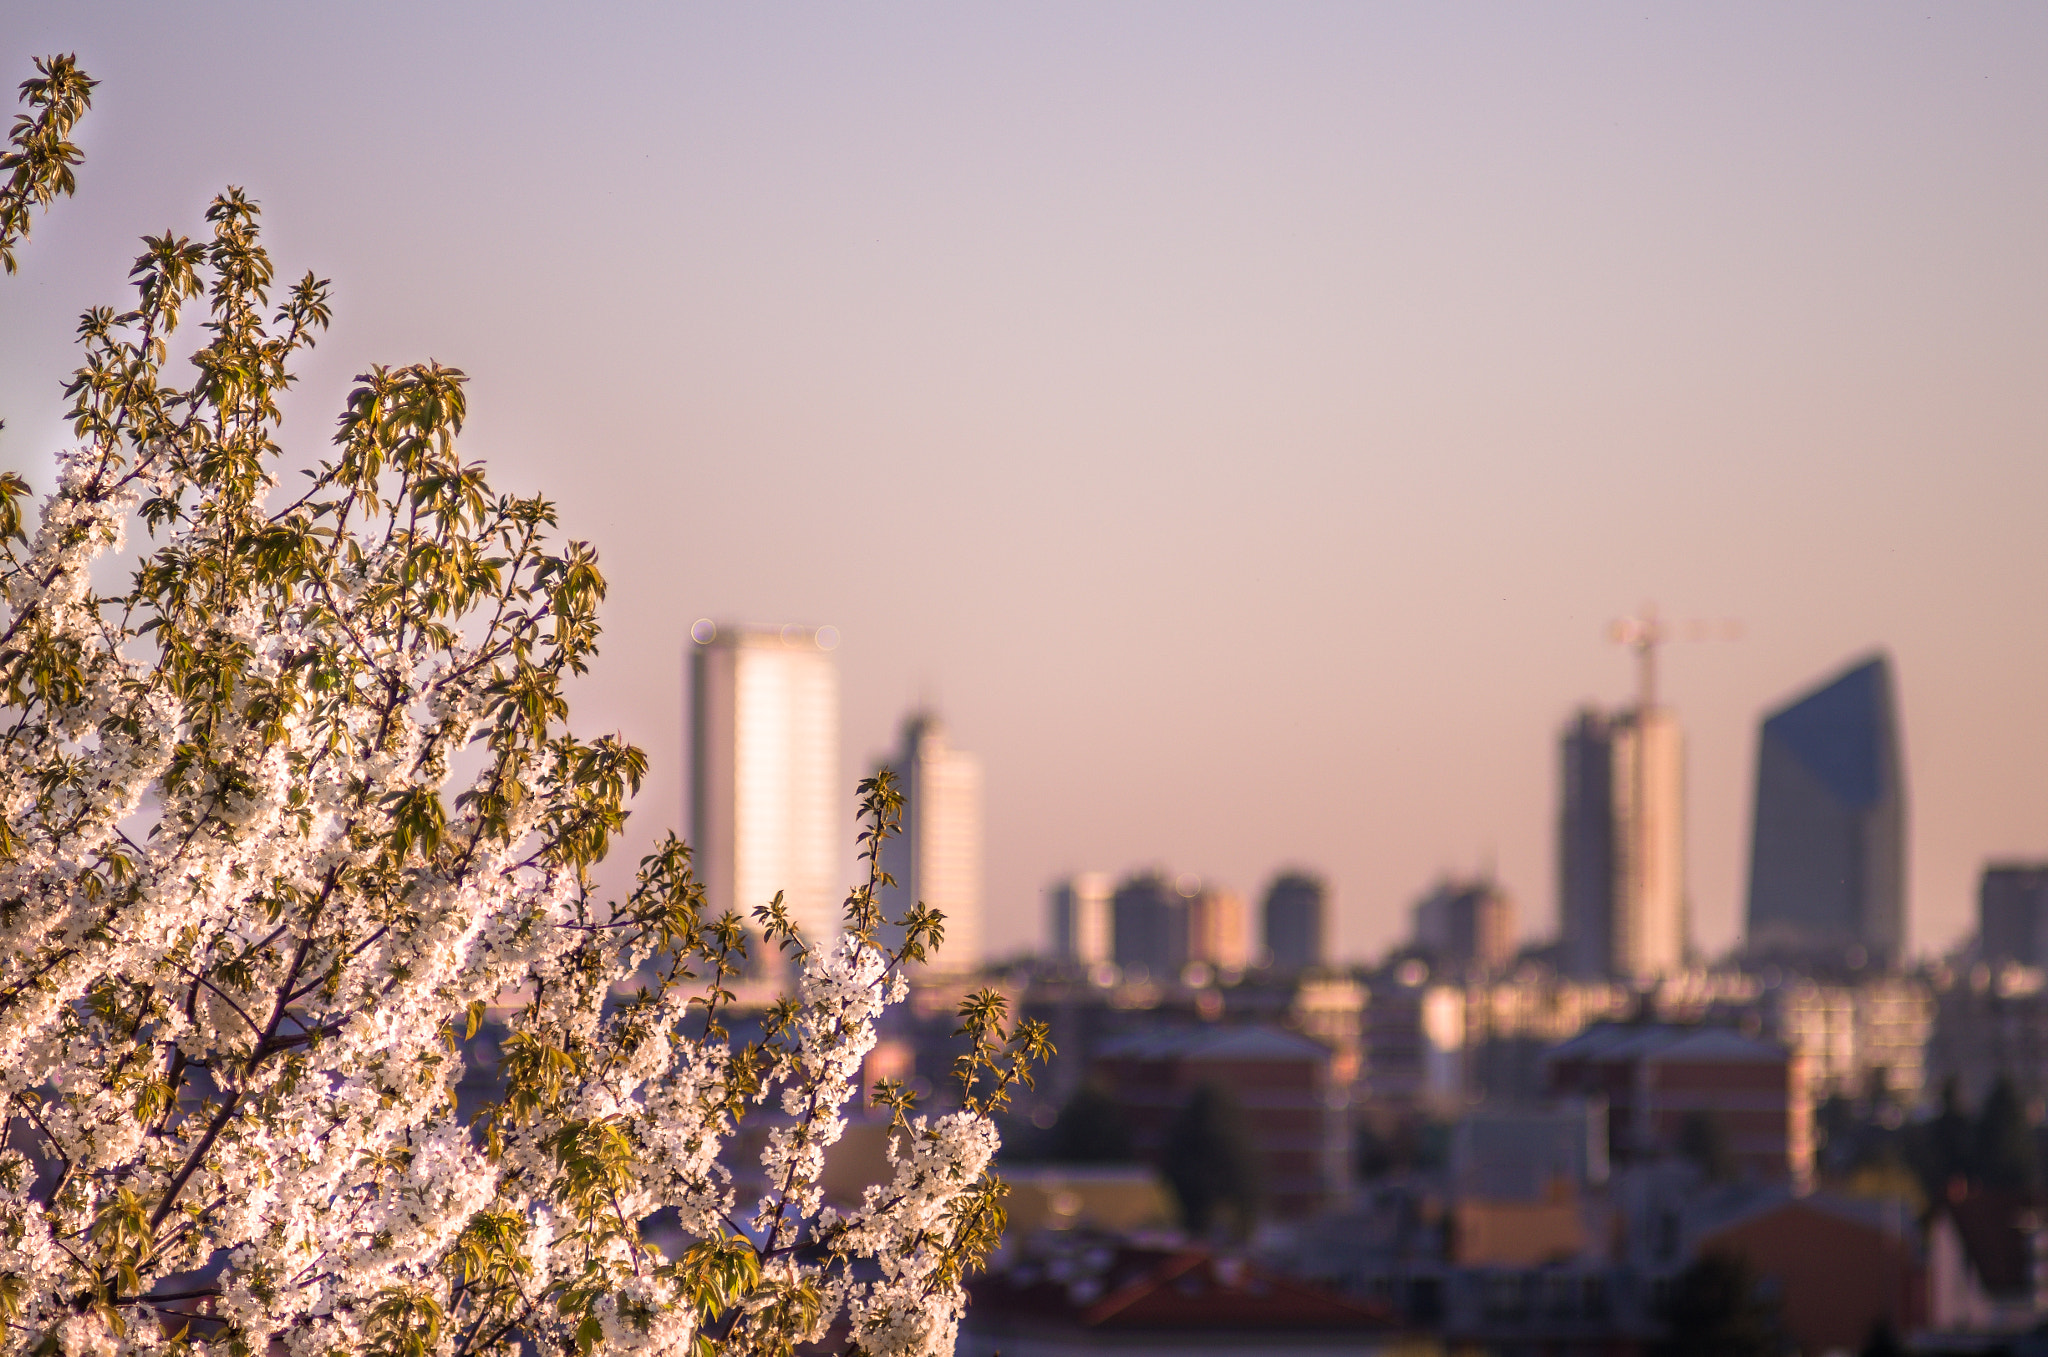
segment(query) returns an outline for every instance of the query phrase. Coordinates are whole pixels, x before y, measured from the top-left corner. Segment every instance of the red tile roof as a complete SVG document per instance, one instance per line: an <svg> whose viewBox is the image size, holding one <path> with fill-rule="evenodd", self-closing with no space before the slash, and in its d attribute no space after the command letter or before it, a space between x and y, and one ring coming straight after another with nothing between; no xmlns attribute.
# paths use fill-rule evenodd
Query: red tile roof
<svg viewBox="0 0 2048 1357"><path fill-rule="evenodd" d="M1198 1249L1172 1250L1117 1248L1106 1267L1057 1277L1033 1261L976 1282L970 1313L1073 1325L1087 1330L1212 1329L1235 1330L1337 1330L1393 1327L1387 1312L1276 1274L1244 1260L1218 1257Z"/></svg>

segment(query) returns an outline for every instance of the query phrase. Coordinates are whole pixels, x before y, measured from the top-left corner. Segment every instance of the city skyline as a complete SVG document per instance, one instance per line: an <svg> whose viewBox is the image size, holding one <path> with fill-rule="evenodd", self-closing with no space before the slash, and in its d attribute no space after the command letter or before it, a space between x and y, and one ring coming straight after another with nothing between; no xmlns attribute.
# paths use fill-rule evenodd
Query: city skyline
<svg viewBox="0 0 2048 1357"><path fill-rule="evenodd" d="M2024 9L1499 13L1052 6L1027 13L444 10L97 12L29 2L11 28L20 52L73 51L102 84L83 125L80 191L37 222L0 329L0 462L44 490L68 434L61 391L79 311L119 301L141 232L198 232L206 198L233 182L260 200L282 275L333 278L337 318L285 406L288 463L322 456L351 375L433 357L472 375L463 456L489 460L494 484L559 500L564 536L593 541L610 582L603 656L572 692L580 722L622 731L653 756L626 840L604 865L615 883L684 802L681 635L696 616L830 621L845 632L840 810L850 840L853 780L927 696L985 762L990 951L1037 941L1045 886L1067 872L1162 861L1251 893L1283 865L1311 865L1330 881L1335 956L1383 952L1428 881L1490 863L1534 936L1553 929L1555 729L1577 707L1625 702L1630 670L1603 630L1650 598L1672 615L1740 618L1741 643L1670 649L1661 697L1685 720L1694 941L1710 956L1734 942L1744 910L1757 717L1809 676L1880 644L1893 654L1912 803L1908 953L1941 951L1970 928L1983 863L2048 856L2048 631L2030 515L2047 496L2048 194L2036 170L2048 133L2048 15ZM539 167L575 167L574 203L534 192ZM403 22L403 48L357 41L365 26Z"/></svg>

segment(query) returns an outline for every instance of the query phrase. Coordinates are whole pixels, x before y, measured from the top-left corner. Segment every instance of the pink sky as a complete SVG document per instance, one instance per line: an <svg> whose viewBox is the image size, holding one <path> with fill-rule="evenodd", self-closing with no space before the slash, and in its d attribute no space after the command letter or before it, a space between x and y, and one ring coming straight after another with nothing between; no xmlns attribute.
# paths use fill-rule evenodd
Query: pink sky
<svg viewBox="0 0 2048 1357"><path fill-rule="evenodd" d="M207 195L233 181L262 199L282 271L332 277L338 310L286 426L301 458L319 451L350 375L370 363L440 358L474 375L468 451L508 486L554 493L570 533L599 543L612 584L605 660L579 693L580 726L622 728L656 756L635 833L680 821L681 647L694 617L833 623L841 630L848 786L922 693L988 766L990 934L1000 946L1036 938L1042 885L1061 871L1161 863L1255 891L1283 863L1318 866L1335 884L1345 953L1383 948L1435 872L1495 860L1531 934L1550 931L1556 733L1576 703L1625 698L1632 673L1604 625L1649 598L1674 617L1740 618L1745 639L1673 647L1664 684L1690 735L1691 880L1700 942L1721 950L1739 924L1757 717L1873 645L1896 657L1910 777L1912 944L1943 948L1971 924L1976 874L1987 855L2048 855L2048 637L2042 524L2048 477L2048 12L2038 8L1190 6L609 8L593 16L496 6L102 8L16 3L1 78L25 78L31 54L71 49L103 84L86 127L82 193L44 219L0 295L0 463L47 483L76 312L115 301L142 231L196 231Z"/></svg>

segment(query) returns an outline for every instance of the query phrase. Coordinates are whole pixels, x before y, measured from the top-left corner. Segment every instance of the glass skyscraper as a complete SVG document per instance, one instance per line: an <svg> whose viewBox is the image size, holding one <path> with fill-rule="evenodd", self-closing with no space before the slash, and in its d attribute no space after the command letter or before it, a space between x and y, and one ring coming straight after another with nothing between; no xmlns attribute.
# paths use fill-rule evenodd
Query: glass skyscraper
<svg viewBox="0 0 2048 1357"><path fill-rule="evenodd" d="M1760 735L1748 909L1748 947L1755 954L1777 953L1826 961L1895 963L1903 952L1905 916L1905 793L1891 667L1885 655L1865 659L1766 717Z"/></svg>

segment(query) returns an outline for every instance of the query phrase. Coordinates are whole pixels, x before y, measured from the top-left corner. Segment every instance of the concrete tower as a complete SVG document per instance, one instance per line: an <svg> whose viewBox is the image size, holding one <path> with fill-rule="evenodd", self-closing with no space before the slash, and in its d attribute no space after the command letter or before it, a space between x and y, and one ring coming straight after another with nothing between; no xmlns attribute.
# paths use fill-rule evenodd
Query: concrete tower
<svg viewBox="0 0 2048 1357"><path fill-rule="evenodd" d="M1112 928L1114 960L1128 976L1171 983L1189 961L1189 900L1162 872L1152 871L1130 876L1118 885L1112 897Z"/></svg>
<svg viewBox="0 0 2048 1357"><path fill-rule="evenodd" d="M893 761L905 799L901 834L887 844L883 863L898 885L883 895L886 916L899 919L914 901L944 913L944 941L931 962L934 970L956 972L976 970L985 960L983 888L983 777L978 757L952 747L937 716L920 712L906 720L900 749ZM901 935L893 928L888 931L892 942Z"/></svg>
<svg viewBox="0 0 2048 1357"><path fill-rule="evenodd" d="M1685 885L1683 734L1673 713L1662 707L1642 706L1613 715L1584 709L1566 730L1563 740L1559 868L1562 957L1567 972L1583 978L1651 979L1680 968L1686 959L1688 927Z"/></svg>
<svg viewBox="0 0 2048 1357"><path fill-rule="evenodd" d="M833 630L804 627L726 627L702 620L693 627L689 702L691 814L690 840L711 915L731 909L743 917L781 891L791 916L808 939L827 939L839 930L850 803L839 784L839 701Z"/></svg>
<svg viewBox="0 0 2048 1357"><path fill-rule="evenodd" d="M1319 967L1327 963L1328 931L1326 886L1321 878L1304 872L1285 872L1270 884L1262 909L1262 940L1267 963L1283 970L1299 970Z"/></svg>
<svg viewBox="0 0 2048 1357"><path fill-rule="evenodd" d="M1054 955L1058 960L1093 967L1113 961L1113 933L1111 911L1112 881L1108 873L1084 872L1055 883L1049 891Z"/></svg>

